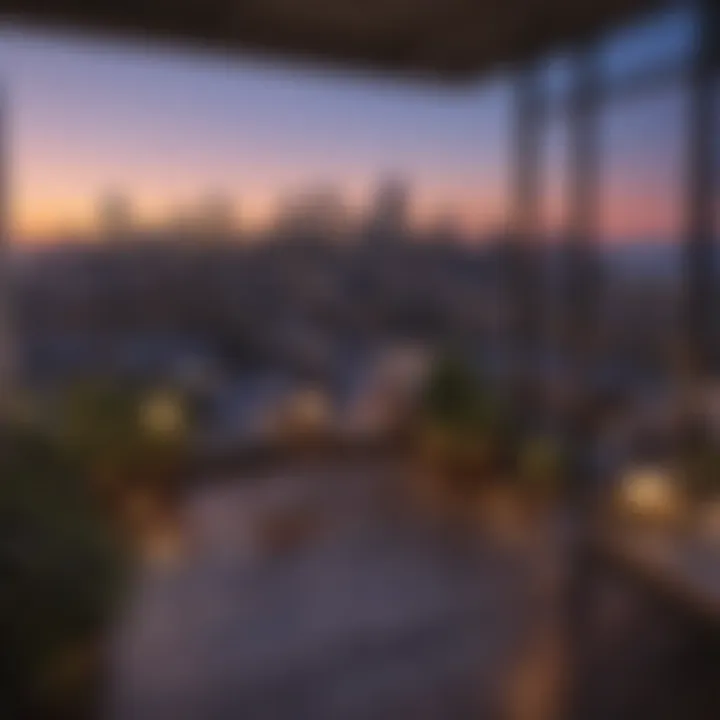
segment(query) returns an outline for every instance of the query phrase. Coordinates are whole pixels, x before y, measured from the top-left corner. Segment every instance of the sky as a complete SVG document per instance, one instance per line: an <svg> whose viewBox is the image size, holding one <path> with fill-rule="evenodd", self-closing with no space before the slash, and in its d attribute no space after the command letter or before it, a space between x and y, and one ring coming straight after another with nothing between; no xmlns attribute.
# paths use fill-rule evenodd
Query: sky
<svg viewBox="0 0 720 720"><path fill-rule="evenodd" d="M351 207L362 207L380 177L389 174L405 177L411 189L415 217L419 224L453 212L467 228L482 234L504 227L508 204L512 87L507 75L499 74L472 85L446 88L401 79L319 68L312 64L254 58L229 58L120 43L107 46L91 39L44 34L14 26L0 26L0 77L7 100L13 235L17 242L50 242L71 230L93 227L99 198L109 191L128 195L140 221L159 222L176 208L196 202L206 194L223 193L231 199L243 224L256 227L269 220L278 199L311 188L338 187ZM653 96L606 108L601 119L603 149L602 232L609 239L673 236L679 226L681 210L676 190L682 164L683 94L672 87ZM613 37L601 50L603 71L612 77L641 67L650 59L680 56L692 43L692 24L685 15L671 14ZM545 223L550 232L562 227L566 125L560 113L549 123L546 146ZM560 94L567 85L567 63L560 57L541 66L549 87Z"/></svg>

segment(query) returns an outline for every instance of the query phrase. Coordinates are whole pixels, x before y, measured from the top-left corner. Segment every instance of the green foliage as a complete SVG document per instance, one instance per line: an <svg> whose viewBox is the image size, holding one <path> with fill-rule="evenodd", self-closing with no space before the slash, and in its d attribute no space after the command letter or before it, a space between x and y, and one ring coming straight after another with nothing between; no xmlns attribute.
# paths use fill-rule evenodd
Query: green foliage
<svg viewBox="0 0 720 720"><path fill-rule="evenodd" d="M503 451L504 431L503 418L498 407L471 368L454 358L443 358L432 369L423 399L422 437L423 449L427 457L452 475L467 476L476 480L483 479L497 464Z"/></svg>
<svg viewBox="0 0 720 720"><path fill-rule="evenodd" d="M518 480L523 486L534 498L544 500L552 498L559 492L563 478L564 460L562 452L558 442L548 437L533 437L527 439L520 445L517 456L517 472Z"/></svg>
<svg viewBox="0 0 720 720"><path fill-rule="evenodd" d="M92 684L91 674L98 664L95 655L114 607L120 601L123 582L131 557L129 528L126 523L127 500L138 487L159 500L178 475L187 447L187 425L168 421L167 407L175 408L175 398L167 393L161 397L140 387L126 387L94 382L74 387L59 401L44 433L29 427L3 428L0 436L0 542L0 675L8 680L9 691L4 698L11 716L30 713L45 718L74 716Z"/></svg>
<svg viewBox="0 0 720 720"><path fill-rule="evenodd" d="M423 405L426 418L432 422L460 432L466 431L470 432L488 428L499 420L497 409L475 374L463 363L453 358L444 358L439 361L432 370L425 393Z"/></svg>
<svg viewBox="0 0 720 720"><path fill-rule="evenodd" d="M474 488L481 481L510 474L519 488L529 497L542 502L555 497L560 490L564 471L564 457L559 443L551 437L523 436L514 432L512 426L493 396L471 368L454 358L443 358L432 369L423 399L422 448L425 458L436 465L448 476L469 481L469 487Z"/></svg>
<svg viewBox="0 0 720 720"><path fill-rule="evenodd" d="M29 429L10 430L3 429L0 468L0 622L2 673L8 681L6 700L18 714L31 709L50 717L66 702L75 703L86 688L80 678L69 679L71 654L95 642L119 597L125 558L104 517L95 504L82 475L69 463L65 454L55 442Z"/></svg>
<svg viewBox="0 0 720 720"><path fill-rule="evenodd" d="M131 483L165 483L176 473L185 456L188 444L187 427L179 427L171 433L155 433L145 422L144 410L154 395L142 388L99 383L89 383L72 388L61 404L59 411L60 436L70 458L91 480L95 488L113 493L121 490ZM178 406L180 412L185 411L182 398L171 396Z"/></svg>

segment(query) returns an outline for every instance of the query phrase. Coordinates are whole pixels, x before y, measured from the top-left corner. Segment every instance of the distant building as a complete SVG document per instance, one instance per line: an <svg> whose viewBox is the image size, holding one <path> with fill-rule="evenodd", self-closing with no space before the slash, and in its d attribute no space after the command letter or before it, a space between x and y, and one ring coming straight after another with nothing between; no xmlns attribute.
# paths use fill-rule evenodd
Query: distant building
<svg viewBox="0 0 720 720"><path fill-rule="evenodd" d="M336 241L345 237L349 233L350 224L345 204L339 194L332 189L320 188L289 197L279 203L275 223L275 231L279 236L303 239Z"/></svg>
<svg viewBox="0 0 720 720"><path fill-rule="evenodd" d="M191 241L224 240L233 238L238 230L236 213L233 201L228 196L218 193L205 195L199 202L188 205L179 205L172 208L158 234L163 237L170 240L187 240Z"/></svg>
<svg viewBox="0 0 720 720"><path fill-rule="evenodd" d="M338 429L346 438L359 439L378 439L401 427L404 421L413 414L430 370L433 355L425 348L400 345L391 345L375 354L359 374L353 387L348 395L342 415L338 422Z"/></svg>
<svg viewBox="0 0 720 720"><path fill-rule="evenodd" d="M442 245L454 245L460 243L462 236L457 217L451 213L445 212L436 217L430 225L426 234L426 240L432 243Z"/></svg>
<svg viewBox="0 0 720 720"><path fill-rule="evenodd" d="M367 234L368 232L368 241L374 244L392 244L400 242L406 238L409 231L410 196L408 186L400 179L392 178L380 183L375 195L369 212Z"/></svg>
<svg viewBox="0 0 720 720"><path fill-rule="evenodd" d="M106 195L100 199L97 216L97 220L101 236L110 241L120 241L129 239L134 231L134 218L131 204L128 198L122 194L113 192Z"/></svg>
<svg viewBox="0 0 720 720"><path fill-rule="evenodd" d="M194 229L208 239L217 239L228 238L234 233L236 226L235 210L230 198L222 194L215 193L207 195L200 203L194 216Z"/></svg>
<svg viewBox="0 0 720 720"><path fill-rule="evenodd" d="M172 241L188 239L193 236L195 223L193 213L189 209L184 206L176 206L171 209L167 216L163 225L160 230L159 234L166 240Z"/></svg>
<svg viewBox="0 0 720 720"><path fill-rule="evenodd" d="M334 408L332 398L322 386L301 384L290 377L277 373L267 373L252 377L248 376L234 385L228 384L219 392L209 423L201 434L201 444L207 452L239 451L271 447L289 441L307 439L328 435L334 426Z"/></svg>

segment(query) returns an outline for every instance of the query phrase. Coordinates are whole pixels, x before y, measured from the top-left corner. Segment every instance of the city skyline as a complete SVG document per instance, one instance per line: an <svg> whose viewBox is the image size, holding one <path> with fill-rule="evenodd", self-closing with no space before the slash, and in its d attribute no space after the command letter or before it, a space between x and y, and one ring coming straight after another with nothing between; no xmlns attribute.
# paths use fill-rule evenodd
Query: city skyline
<svg viewBox="0 0 720 720"><path fill-rule="evenodd" d="M439 217L453 215L469 232L486 234L504 226L507 205L512 87L502 75L471 86L446 89L371 76L322 71L311 65L252 59L230 62L199 54L179 54L119 44L106 47L96 41L64 38L7 28L0 35L0 66L6 91L11 138L13 231L15 241L51 240L66 231L92 228L98 195L116 188L132 197L142 222L161 223L170 207L190 205L210 188L226 195L239 206L244 224L252 228L263 225L273 215L277 198L295 195L311 187L337 187L351 209L361 208L379 177L390 173L404 177L412 188L414 221L430 225ZM680 91L671 90L637 103L610 109L603 116L606 162L601 233L606 237L676 235L682 210L673 191L681 171L683 100ZM672 17L649 32L618 41L605 53L604 66L610 74L642 57L641 48L677 52L687 41L687 27ZM547 169L545 225L551 230L561 227L564 142L563 123L554 122L546 146Z"/></svg>

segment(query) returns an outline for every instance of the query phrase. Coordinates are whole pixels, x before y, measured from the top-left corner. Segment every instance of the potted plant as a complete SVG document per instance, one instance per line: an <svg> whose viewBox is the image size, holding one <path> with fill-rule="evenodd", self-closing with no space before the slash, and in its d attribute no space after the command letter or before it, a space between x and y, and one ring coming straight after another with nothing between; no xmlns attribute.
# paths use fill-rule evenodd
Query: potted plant
<svg viewBox="0 0 720 720"><path fill-rule="evenodd" d="M437 361L431 371L421 402L418 438L418 456L421 462L421 476L425 481L425 488L435 505L444 505L453 515L473 513L478 500L487 494L500 469L502 459L504 434L499 409L477 375L464 363L455 358L445 357Z"/></svg>

